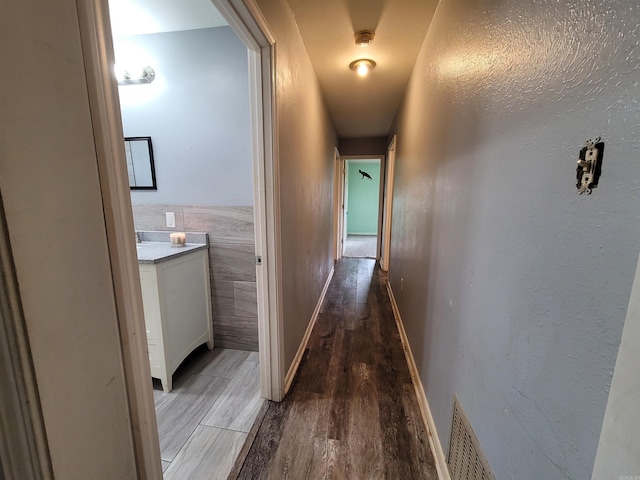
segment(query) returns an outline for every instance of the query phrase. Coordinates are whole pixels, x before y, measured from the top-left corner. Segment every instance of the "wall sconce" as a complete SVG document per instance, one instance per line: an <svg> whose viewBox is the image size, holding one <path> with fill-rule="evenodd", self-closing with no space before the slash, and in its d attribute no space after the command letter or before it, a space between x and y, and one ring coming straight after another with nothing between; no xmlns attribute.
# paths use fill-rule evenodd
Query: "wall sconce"
<svg viewBox="0 0 640 480"><path fill-rule="evenodd" d="M128 68L118 69L116 66L116 75L119 85L142 84L149 84L154 80L155 76L154 70L149 65L142 68Z"/></svg>
<svg viewBox="0 0 640 480"><path fill-rule="evenodd" d="M357 72L359 76L366 76L371 69L375 68L376 64L373 60L369 59L359 59L350 63L349 68Z"/></svg>

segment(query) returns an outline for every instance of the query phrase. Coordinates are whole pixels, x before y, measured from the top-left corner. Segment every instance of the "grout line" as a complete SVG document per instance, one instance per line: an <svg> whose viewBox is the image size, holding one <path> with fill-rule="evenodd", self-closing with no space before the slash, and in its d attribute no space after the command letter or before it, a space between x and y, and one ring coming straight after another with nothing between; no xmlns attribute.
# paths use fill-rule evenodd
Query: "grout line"
<svg viewBox="0 0 640 480"><path fill-rule="evenodd" d="M162 452L161 455L161 460L172 462L175 460L175 459L180 453L192 437L196 429L199 425L199 423L195 425L195 426L191 432L186 438L184 442L177 451L173 458L171 460L167 460L163 458L162 457Z"/></svg>
<svg viewBox="0 0 640 480"><path fill-rule="evenodd" d="M228 475L228 480L237 480L247 459L249 452L255 441L259 430L262 426L266 418L266 414L268 410L270 403L269 401L264 401L245 440L245 442L238 455L231 470Z"/></svg>
<svg viewBox="0 0 640 480"><path fill-rule="evenodd" d="M170 461L161 456L161 461L170 463L165 470L169 468L185 448L185 447L193 437L195 430L199 427L205 427L219 431L225 431L239 433L246 435L245 442L251 434L251 428L249 431L235 430L230 428L218 427L204 424L203 422L224 392L226 392L230 384L235 380L241 378L239 372L243 370L247 364L250 368L254 368L255 360L251 360L251 354L255 352L249 352L246 358L233 369L232 376L210 375L201 373L202 369L208 365L213 359L208 359L208 361L197 361L192 367L200 367L201 369L194 368L189 374L184 376L179 383L179 387L175 389L176 392L186 383L190 381L193 377L205 377L208 379L217 379L226 380L227 384L222 390L212 401L208 409L201 415L193 429L186 438L182 445L178 448L176 453ZM254 420L254 424L258 419L258 416L263 415L260 419L260 426L266 413L265 406L268 402L263 402ZM173 468L180 469L179 465ZM253 435L254 440L257 431ZM219 350L224 350L224 348L219 348ZM229 351L235 349L225 349ZM163 391L163 395L167 395ZM240 457L236 457L236 461Z"/></svg>

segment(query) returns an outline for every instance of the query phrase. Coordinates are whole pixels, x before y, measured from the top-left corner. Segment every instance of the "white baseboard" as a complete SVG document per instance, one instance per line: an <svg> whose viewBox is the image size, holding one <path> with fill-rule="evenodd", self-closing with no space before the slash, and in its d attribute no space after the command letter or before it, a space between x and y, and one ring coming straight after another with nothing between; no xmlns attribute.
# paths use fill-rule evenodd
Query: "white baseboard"
<svg viewBox="0 0 640 480"><path fill-rule="evenodd" d="M285 387L284 394L288 392L291 385L296 374L308 343L309 339L318 317L322 304L324 300L332 278L334 273L334 268L332 267L319 298L302 340L291 365L285 377Z"/></svg>
<svg viewBox="0 0 640 480"><path fill-rule="evenodd" d="M446 460L436 429L435 424L418 371L406 334L392 289L390 283L387 281L387 288L405 354L420 408L422 418L428 433L430 447L435 459L437 472L439 480L451 480L450 473L447 465Z"/></svg>

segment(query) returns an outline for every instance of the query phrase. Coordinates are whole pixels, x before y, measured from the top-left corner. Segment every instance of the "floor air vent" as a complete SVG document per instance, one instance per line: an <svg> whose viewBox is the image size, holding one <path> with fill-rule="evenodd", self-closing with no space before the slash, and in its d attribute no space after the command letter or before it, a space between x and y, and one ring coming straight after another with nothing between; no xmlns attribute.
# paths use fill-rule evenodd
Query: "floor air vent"
<svg viewBox="0 0 640 480"><path fill-rule="evenodd" d="M476 437L464 412L457 398L455 398L454 403L452 425L449 449L448 464L452 480L496 480L480 447Z"/></svg>

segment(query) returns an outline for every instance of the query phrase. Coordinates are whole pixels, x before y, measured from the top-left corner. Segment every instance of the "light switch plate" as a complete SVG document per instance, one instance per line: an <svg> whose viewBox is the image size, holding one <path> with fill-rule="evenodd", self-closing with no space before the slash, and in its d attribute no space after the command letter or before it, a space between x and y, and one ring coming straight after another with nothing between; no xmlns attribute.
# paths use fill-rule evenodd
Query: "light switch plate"
<svg viewBox="0 0 640 480"><path fill-rule="evenodd" d="M169 228L175 228L176 224L175 223L175 213L173 212L165 212L166 220L166 226Z"/></svg>

